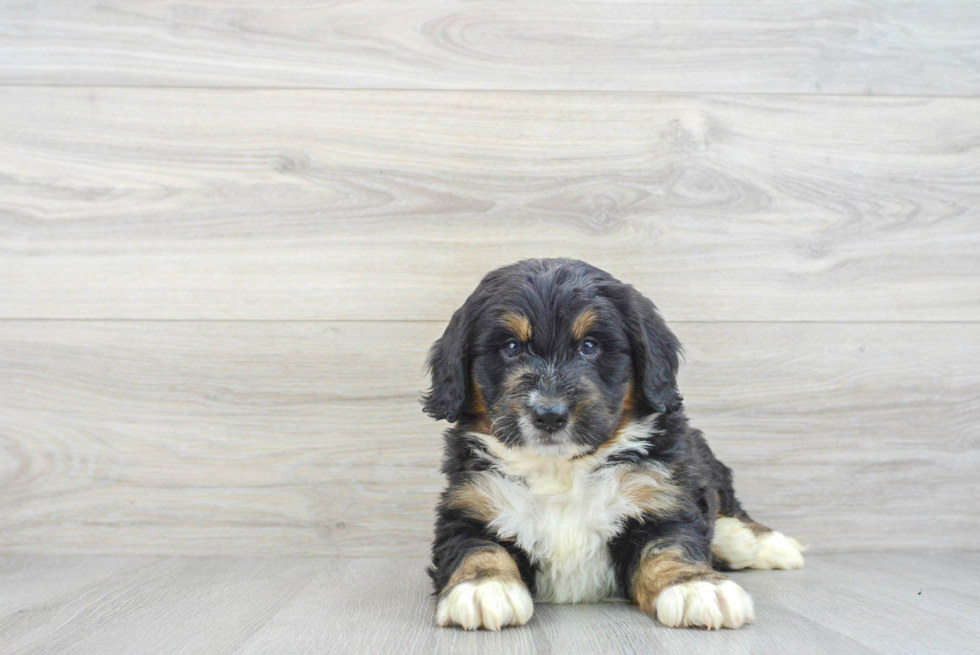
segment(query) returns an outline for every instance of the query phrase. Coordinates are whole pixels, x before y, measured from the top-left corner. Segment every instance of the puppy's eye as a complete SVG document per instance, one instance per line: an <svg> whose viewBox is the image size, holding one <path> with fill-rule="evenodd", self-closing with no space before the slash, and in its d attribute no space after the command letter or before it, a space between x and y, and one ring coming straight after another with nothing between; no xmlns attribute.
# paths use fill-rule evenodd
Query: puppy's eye
<svg viewBox="0 0 980 655"><path fill-rule="evenodd" d="M504 355L508 357L515 357L519 355L523 352L523 347L521 343L515 340L509 340L504 344L503 351Z"/></svg>
<svg viewBox="0 0 980 655"><path fill-rule="evenodd" d="M579 350L580 354L586 357L590 357L595 355L598 351L598 345L596 341L592 339L586 339L582 341Z"/></svg>

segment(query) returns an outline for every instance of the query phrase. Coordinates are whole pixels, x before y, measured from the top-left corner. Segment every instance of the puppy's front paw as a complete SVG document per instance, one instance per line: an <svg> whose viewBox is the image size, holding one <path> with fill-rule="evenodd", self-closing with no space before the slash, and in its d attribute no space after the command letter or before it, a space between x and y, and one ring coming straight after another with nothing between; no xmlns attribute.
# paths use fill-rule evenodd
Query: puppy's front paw
<svg viewBox="0 0 980 655"><path fill-rule="evenodd" d="M668 587L659 594L655 602L655 614L659 621L669 627L704 627L709 629L738 628L754 619L752 599L741 587L729 579L716 583L702 580L682 583Z"/></svg>
<svg viewBox="0 0 980 655"><path fill-rule="evenodd" d="M496 578L490 578L459 583L442 593L436 609L436 623L443 627L455 624L469 630L474 630L482 627L489 630L499 631L501 627L509 625L524 625L530 618L533 612L532 598L523 583L515 580Z"/></svg>

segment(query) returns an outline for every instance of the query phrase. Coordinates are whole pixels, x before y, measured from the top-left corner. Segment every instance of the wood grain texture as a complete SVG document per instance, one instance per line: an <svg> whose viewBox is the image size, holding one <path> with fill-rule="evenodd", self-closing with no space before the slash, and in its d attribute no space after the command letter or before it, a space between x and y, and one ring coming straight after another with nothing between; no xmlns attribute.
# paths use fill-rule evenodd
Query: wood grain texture
<svg viewBox="0 0 980 655"><path fill-rule="evenodd" d="M811 556L804 571L751 571L732 575L755 599L756 622L741 629L716 632L665 628L627 603L609 602L587 605L537 605L530 624L493 633L437 628L432 620L434 604L421 559L225 558L1 557L0 566L0 638L7 653L47 653L98 654L110 652L331 653L607 653L733 653L962 653L980 649L980 620L974 610L980 598L965 571L980 570L978 553L906 552L891 554L885 567L877 554ZM88 568L111 573L100 579L80 581L74 572ZM922 583L908 578L908 572L923 568L932 572ZM28 577L38 583L36 587L24 584Z"/></svg>
<svg viewBox="0 0 980 655"><path fill-rule="evenodd" d="M66 3L5 3L1 4L0 83L83 85L456 89L586 90L934 95L980 95L980 8L970 0L947 0L941 3L838 0L804 3L759 3L752 0L653 2L539 0L533 3L429 0L270 3L259 0L188 1L176 4L160 0L89 1Z"/></svg>
<svg viewBox="0 0 980 655"><path fill-rule="evenodd" d="M674 320L942 321L980 319L980 99L922 99L763 97L684 97L624 94L461 93L7 88L0 116L0 318L40 318L445 320L489 269L529 256L574 256L591 262L642 288Z"/></svg>
<svg viewBox="0 0 980 655"><path fill-rule="evenodd" d="M425 351L443 328L435 323L0 321L0 523L0 553L232 554L237 555L424 555L428 550L440 477L441 427L422 415L418 402ZM811 552L937 547L980 548L980 497L975 475L980 465L980 341L975 324L851 324L681 323L674 326L689 353L680 382L693 423L705 431L717 455L735 470L738 493L752 515L811 544Z"/></svg>

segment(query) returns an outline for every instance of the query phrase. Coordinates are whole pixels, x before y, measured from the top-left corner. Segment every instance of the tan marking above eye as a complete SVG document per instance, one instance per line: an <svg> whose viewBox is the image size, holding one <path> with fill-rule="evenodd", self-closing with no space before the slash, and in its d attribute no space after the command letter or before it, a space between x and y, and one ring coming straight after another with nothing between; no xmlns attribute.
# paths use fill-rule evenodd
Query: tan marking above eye
<svg viewBox="0 0 980 655"><path fill-rule="evenodd" d="M532 334L531 325L527 317L513 312L506 312L501 317L501 322L516 338L525 343L530 341Z"/></svg>
<svg viewBox="0 0 980 655"><path fill-rule="evenodd" d="M579 341L585 338L597 319L597 312L592 308L587 308L576 317L573 322L571 328L573 337L575 341Z"/></svg>

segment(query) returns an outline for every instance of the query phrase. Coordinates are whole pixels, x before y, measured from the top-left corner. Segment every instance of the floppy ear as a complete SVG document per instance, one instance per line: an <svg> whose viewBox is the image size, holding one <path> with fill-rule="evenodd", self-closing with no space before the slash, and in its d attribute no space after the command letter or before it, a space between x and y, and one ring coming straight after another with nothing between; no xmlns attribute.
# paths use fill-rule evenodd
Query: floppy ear
<svg viewBox="0 0 980 655"><path fill-rule="evenodd" d="M681 351L681 344L658 313L654 304L632 287L629 287L627 316L636 374L646 400L658 412L672 412L680 409L683 398L678 390L676 380Z"/></svg>
<svg viewBox="0 0 980 655"><path fill-rule="evenodd" d="M460 417L467 395L467 386L469 359L468 344L468 320L466 316L466 304L454 313L443 335L431 347L427 360L427 366L431 374L431 389L422 395L423 411L436 420L445 419L451 423L456 422Z"/></svg>

